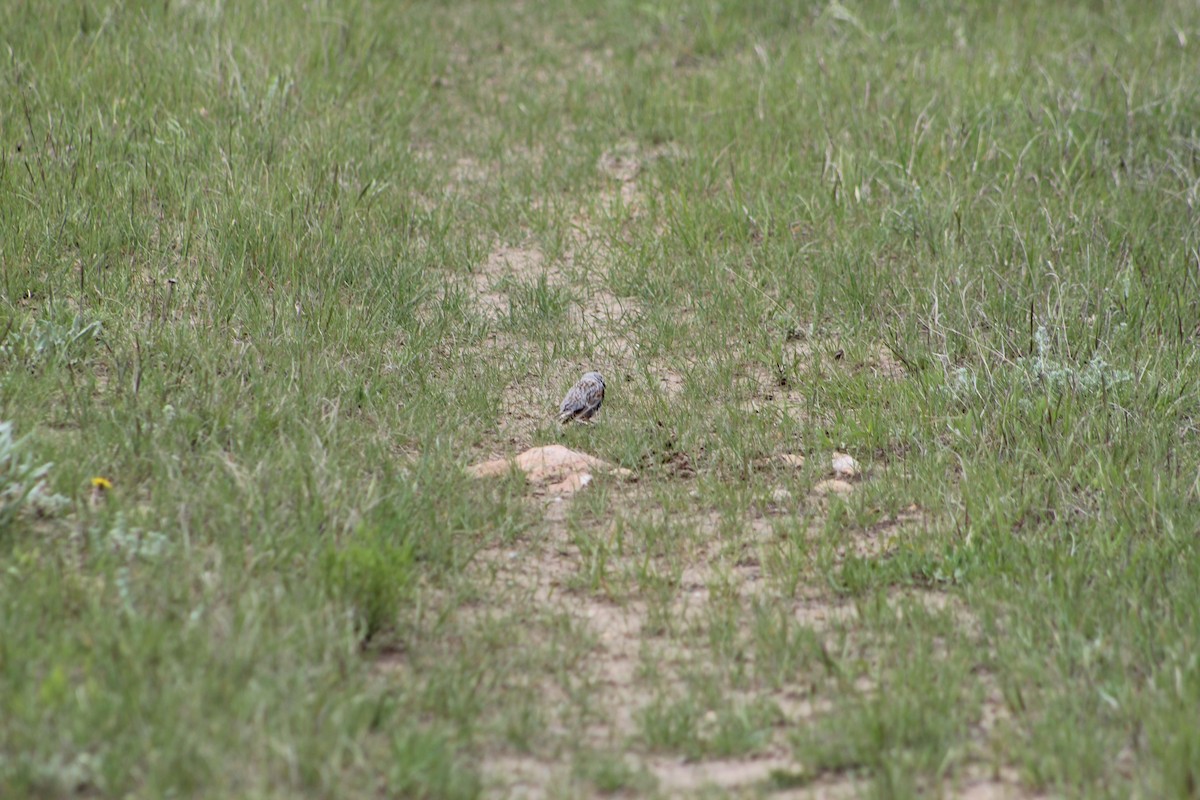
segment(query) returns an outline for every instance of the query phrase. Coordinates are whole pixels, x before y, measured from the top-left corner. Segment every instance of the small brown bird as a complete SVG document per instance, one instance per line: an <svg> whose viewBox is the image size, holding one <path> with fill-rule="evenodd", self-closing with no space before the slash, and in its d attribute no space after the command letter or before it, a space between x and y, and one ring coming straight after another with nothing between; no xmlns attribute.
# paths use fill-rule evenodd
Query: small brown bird
<svg viewBox="0 0 1200 800"><path fill-rule="evenodd" d="M572 421L588 421L600 408L604 398L605 386L603 377L597 372L589 371L570 389L562 402L558 418L559 422L563 424Z"/></svg>

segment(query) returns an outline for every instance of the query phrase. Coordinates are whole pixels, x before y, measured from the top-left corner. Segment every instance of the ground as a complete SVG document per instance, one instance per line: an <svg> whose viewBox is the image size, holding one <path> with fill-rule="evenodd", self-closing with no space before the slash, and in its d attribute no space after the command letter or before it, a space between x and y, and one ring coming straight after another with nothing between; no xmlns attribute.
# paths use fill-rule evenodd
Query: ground
<svg viewBox="0 0 1200 800"><path fill-rule="evenodd" d="M248 3L93 1L0 7L0 270L0 797L31 797L1195 797L1200 791L1200 557L1200 442L1200 224L1200 11L1193 2L1137 3L661 2ZM560 398L589 369L606 376L605 406L589 425L557 425Z"/></svg>

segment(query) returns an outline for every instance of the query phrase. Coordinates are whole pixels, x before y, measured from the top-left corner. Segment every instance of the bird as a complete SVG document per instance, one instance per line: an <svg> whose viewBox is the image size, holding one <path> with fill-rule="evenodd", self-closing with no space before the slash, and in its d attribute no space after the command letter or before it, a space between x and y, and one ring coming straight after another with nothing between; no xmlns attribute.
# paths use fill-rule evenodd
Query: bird
<svg viewBox="0 0 1200 800"><path fill-rule="evenodd" d="M603 377L599 372L589 371L569 390L561 404L558 420L562 425L572 421L588 421L601 407L604 397L605 386Z"/></svg>

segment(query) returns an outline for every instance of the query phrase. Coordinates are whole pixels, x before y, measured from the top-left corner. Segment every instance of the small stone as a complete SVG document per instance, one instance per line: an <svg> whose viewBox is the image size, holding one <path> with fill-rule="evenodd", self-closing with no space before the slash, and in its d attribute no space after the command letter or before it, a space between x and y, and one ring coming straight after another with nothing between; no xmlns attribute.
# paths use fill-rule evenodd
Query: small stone
<svg viewBox="0 0 1200 800"><path fill-rule="evenodd" d="M545 486L547 493L554 495L571 495L588 485L593 479L591 473L572 473L562 480Z"/></svg>
<svg viewBox="0 0 1200 800"><path fill-rule="evenodd" d="M858 477L861 473L861 468L858 462L851 456L847 454L834 451L831 461L832 469L835 475L840 478L853 478Z"/></svg>
<svg viewBox="0 0 1200 800"><path fill-rule="evenodd" d="M813 487L813 493L824 496L831 494L836 494L842 496L850 494L853 490L853 484L841 479L822 480Z"/></svg>
<svg viewBox="0 0 1200 800"><path fill-rule="evenodd" d="M784 505L789 503L792 499L792 493L784 487L778 487L773 490L771 497L774 503L778 505Z"/></svg>
<svg viewBox="0 0 1200 800"><path fill-rule="evenodd" d="M798 469L803 466L805 462L805 458L803 455L790 453L786 453L779 455L779 461L785 465Z"/></svg>
<svg viewBox="0 0 1200 800"><path fill-rule="evenodd" d="M617 467L585 453L574 451L560 445L549 445L530 449L512 458L502 458L474 465L468 468L469 473L476 477L485 478L507 475L514 467L523 471L529 484L541 492L554 496L570 496L593 481L593 472L600 472L630 480L633 476L629 470Z"/></svg>

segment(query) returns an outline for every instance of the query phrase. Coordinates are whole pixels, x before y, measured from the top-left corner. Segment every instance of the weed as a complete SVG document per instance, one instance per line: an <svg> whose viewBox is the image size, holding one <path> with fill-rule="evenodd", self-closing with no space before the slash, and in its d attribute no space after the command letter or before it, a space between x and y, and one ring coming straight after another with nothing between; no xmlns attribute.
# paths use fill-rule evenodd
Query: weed
<svg viewBox="0 0 1200 800"><path fill-rule="evenodd" d="M12 422L0 421L0 531L8 531L23 510L28 509L39 514L51 514L62 510L69 504L67 498L51 492L47 487L45 479L53 464L36 465L29 451L29 438L16 439Z"/></svg>
<svg viewBox="0 0 1200 800"><path fill-rule="evenodd" d="M323 557L323 575L328 590L337 601L346 604L353 616L358 634L366 643L391 625L410 589L415 576L412 542L400 540L377 527L363 526L356 530L347 542L339 546L329 546Z"/></svg>

